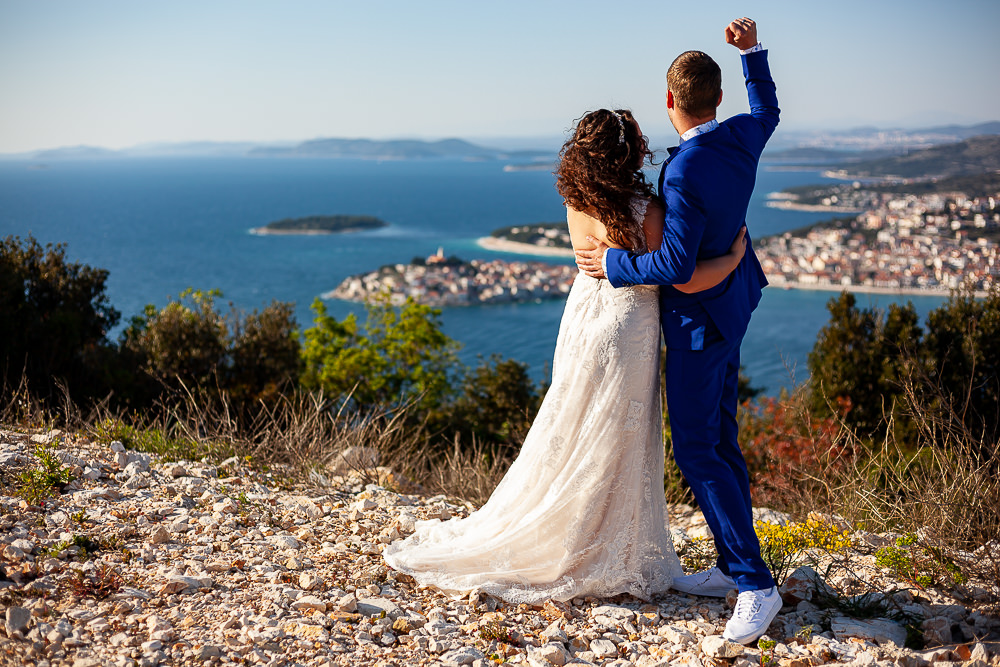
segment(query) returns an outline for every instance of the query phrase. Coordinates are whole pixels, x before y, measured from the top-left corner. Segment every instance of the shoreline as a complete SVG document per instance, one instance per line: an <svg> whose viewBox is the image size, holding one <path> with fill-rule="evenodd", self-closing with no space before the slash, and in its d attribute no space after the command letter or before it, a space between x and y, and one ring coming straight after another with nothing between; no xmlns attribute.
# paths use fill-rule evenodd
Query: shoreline
<svg viewBox="0 0 1000 667"><path fill-rule="evenodd" d="M840 206L831 206L816 204L800 204L788 199L775 197L768 200L764 205L768 207L783 210L806 212L854 213L859 214L863 212L862 209Z"/></svg>
<svg viewBox="0 0 1000 667"><path fill-rule="evenodd" d="M537 246L533 244L516 242L494 237L482 237L476 240L477 245L487 250L510 253L515 254L570 258L574 256L573 249Z"/></svg>
<svg viewBox="0 0 1000 667"><path fill-rule="evenodd" d="M788 281L779 276L764 274L769 282L768 287L783 289L791 289L813 291L841 292L846 291L853 293L890 295L891 296L916 296L947 297L951 296L954 290L941 288L887 287L868 285L807 284L796 281ZM984 298L989 294L985 291L978 290L972 293L974 298Z"/></svg>

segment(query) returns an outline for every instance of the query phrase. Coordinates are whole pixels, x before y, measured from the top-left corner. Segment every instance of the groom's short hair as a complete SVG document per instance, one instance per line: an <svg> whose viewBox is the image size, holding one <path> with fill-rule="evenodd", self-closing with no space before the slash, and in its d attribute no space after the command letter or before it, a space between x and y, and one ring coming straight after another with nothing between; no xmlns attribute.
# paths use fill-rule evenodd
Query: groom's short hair
<svg viewBox="0 0 1000 667"><path fill-rule="evenodd" d="M675 103L681 112L697 116L702 116L715 111L718 104L721 91L721 70L716 62L708 55L699 51L688 51L679 55L670 66L667 73L667 89L673 93Z"/></svg>

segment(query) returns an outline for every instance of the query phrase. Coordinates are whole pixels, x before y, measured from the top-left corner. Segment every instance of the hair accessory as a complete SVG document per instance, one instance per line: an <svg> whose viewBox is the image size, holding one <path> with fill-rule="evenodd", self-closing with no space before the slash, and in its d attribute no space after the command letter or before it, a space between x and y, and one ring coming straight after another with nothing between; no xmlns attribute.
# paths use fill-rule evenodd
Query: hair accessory
<svg viewBox="0 0 1000 667"><path fill-rule="evenodd" d="M612 110L611 112L617 120L620 128L619 139L619 144L623 144L625 140L624 135L624 124L623 120L618 112Z"/></svg>

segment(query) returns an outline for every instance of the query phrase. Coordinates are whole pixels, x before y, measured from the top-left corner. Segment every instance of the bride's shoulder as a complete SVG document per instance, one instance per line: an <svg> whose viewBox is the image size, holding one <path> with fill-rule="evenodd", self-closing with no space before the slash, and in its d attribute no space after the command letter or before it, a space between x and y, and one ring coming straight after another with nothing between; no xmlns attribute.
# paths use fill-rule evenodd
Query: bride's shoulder
<svg viewBox="0 0 1000 667"><path fill-rule="evenodd" d="M659 249L662 239L665 211L661 203L656 199L642 198L643 201L641 213L637 216L642 222L643 233L646 239L647 250L651 251Z"/></svg>
<svg viewBox="0 0 1000 667"><path fill-rule="evenodd" d="M632 198L631 205L633 211L638 219L642 219L649 211L663 211L662 205L657 198L637 194Z"/></svg>

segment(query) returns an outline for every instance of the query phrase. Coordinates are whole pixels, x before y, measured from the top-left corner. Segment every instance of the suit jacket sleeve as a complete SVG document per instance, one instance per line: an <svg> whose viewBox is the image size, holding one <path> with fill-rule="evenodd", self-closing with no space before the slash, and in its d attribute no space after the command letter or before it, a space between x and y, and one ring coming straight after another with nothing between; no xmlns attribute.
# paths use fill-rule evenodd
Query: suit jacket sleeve
<svg viewBox="0 0 1000 667"><path fill-rule="evenodd" d="M615 249L607 250L606 272L609 282L616 287L637 284L660 285L684 284L690 280L696 266L699 247L706 223L705 211L696 193L684 187L682 175L676 173L664 179L663 194L667 211L661 248L651 253L637 254Z"/></svg>
<svg viewBox="0 0 1000 667"><path fill-rule="evenodd" d="M760 151L773 133L779 121L779 109L776 94L776 87L771 76L767 59L767 51L763 50L755 53L747 54L742 57L742 62L752 117L758 122L761 134L760 139Z"/></svg>
<svg viewBox="0 0 1000 667"><path fill-rule="evenodd" d="M638 284L663 285L683 284L691 280L697 261L699 248L707 219L705 208L697 192L689 186L685 188L684 170L676 170L664 180L662 193L666 209L663 241L660 250L645 254L637 254L609 248L605 261L607 278L614 287ZM749 148L759 154L778 124L779 113L775 85L770 75L766 50L741 56L752 117L755 121L756 137L750 137Z"/></svg>

